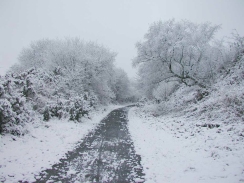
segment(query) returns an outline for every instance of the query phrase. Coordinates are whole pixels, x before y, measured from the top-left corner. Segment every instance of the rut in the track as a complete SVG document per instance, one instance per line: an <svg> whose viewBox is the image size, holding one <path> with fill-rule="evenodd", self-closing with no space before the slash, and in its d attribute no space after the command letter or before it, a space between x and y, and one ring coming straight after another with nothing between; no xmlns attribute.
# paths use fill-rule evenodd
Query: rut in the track
<svg viewBox="0 0 244 183"><path fill-rule="evenodd" d="M64 182L106 182L113 183L140 182L144 182L144 176L142 167L140 163L141 157L135 153L133 144L127 126L127 118L129 107L122 108L112 111L106 118L102 120L100 124L93 132L89 133L79 146L71 152L68 152L65 159L61 159L59 163L52 166L52 169L48 169L40 173L40 175L36 176L36 182L55 182L59 181Z"/></svg>

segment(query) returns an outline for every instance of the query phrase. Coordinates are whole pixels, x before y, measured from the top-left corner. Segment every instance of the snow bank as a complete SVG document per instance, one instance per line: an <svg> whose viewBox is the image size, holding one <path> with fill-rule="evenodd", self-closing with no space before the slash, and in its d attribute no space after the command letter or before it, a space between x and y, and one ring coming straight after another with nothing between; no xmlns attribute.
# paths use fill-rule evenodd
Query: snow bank
<svg viewBox="0 0 244 183"><path fill-rule="evenodd" d="M146 177L146 182L151 183L159 183L164 182L173 183L183 182L187 183L192 182L220 183L239 182L244 182L244 145L243 147L244 138L238 134L234 133L231 129L232 125L230 124L223 125L219 128L214 128L202 127L198 120L184 116L180 117L172 114L156 117L147 115L138 108L132 108L129 113L129 129L135 144L135 148L138 154L140 154L142 158L142 163ZM242 128L243 124L237 123L234 128ZM220 121L215 121L216 123L220 123Z"/></svg>
<svg viewBox="0 0 244 183"><path fill-rule="evenodd" d="M91 120L86 120L80 123L76 123L66 120L61 120L53 119L48 122L44 122L32 124L28 126L29 133L24 136L20 137L12 136L13 135L0 136L0 182L18 182L19 180L26 181L30 182L35 181L35 176L38 176L39 172L45 169L50 168L53 164L58 162L60 158L65 157L65 153L69 150L72 150L85 136L89 131L93 130L96 125L112 110L121 106L110 106L105 109L101 109L91 114L92 118Z"/></svg>

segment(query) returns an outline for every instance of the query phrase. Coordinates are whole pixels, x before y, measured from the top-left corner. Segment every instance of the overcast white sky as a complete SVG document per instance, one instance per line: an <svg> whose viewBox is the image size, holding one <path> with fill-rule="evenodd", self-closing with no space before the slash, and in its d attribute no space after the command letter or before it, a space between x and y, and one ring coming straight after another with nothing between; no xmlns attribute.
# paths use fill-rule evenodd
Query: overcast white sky
<svg viewBox="0 0 244 183"><path fill-rule="evenodd" d="M177 20L186 19L199 23L208 21L213 23L222 25L222 30L219 31L219 36L228 36L235 28L243 37L244 31L244 24L243 20L244 14L244 0L0 0L0 74L4 74L9 67L17 62L17 58L23 47L28 47L32 41L47 38L55 38L78 37L87 41L95 41L105 46L118 53L116 65L123 68L131 77L136 77L136 72L131 66L131 59L136 56L135 43L143 39L144 34L148 31L149 25L156 21L161 20L163 21L174 18Z"/></svg>

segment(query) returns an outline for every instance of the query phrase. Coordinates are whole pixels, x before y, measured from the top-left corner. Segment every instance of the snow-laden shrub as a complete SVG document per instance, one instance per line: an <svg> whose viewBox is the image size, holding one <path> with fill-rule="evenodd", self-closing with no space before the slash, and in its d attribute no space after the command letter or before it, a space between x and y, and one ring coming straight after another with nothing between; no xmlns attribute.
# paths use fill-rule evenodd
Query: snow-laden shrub
<svg viewBox="0 0 244 183"><path fill-rule="evenodd" d="M51 117L50 114L49 109L50 108L46 107L43 113L43 120L45 121L49 121Z"/></svg>
<svg viewBox="0 0 244 183"><path fill-rule="evenodd" d="M175 92L178 87L178 83L176 81L175 83L173 82L170 83L162 82L153 90L153 96L156 100L157 102L166 101L170 96L173 92Z"/></svg>
<svg viewBox="0 0 244 183"><path fill-rule="evenodd" d="M45 109L43 113L43 120L45 121L49 121L49 119L53 118L51 117L56 117L60 119L65 116L65 114L68 112L66 111L65 110L62 102L56 102L58 103L54 103L48 104L45 108Z"/></svg>
<svg viewBox="0 0 244 183"><path fill-rule="evenodd" d="M78 93L69 88L69 85L67 85L68 80L64 79L61 74L49 74L41 70L34 70L26 77L27 88L34 93L31 97L27 96L32 99L29 101L32 105L33 109L43 115L43 119L46 121L54 117L60 118L68 118L72 120L80 121L81 117L86 116L98 103L98 99L93 92L87 93L89 92L82 92Z"/></svg>
<svg viewBox="0 0 244 183"><path fill-rule="evenodd" d="M85 100L84 97L77 96L77 97L72 98L70 102L69 110L70 118L68 119L73 120L79 121L82 118L80 117L88 116L88 114L91 109L89 103L89 101Z"/></svg>
<svg viewBox="0 0 244 183"><path fill-rule="evenodd" d="M237 96L228 96L224 99L224 103L227 108L231 108L236 116L241 117L244 115L244 91L243 94L241 96L235 95Z"/></svg>
<svg viewBox="0 0 244 183"><path fill-rule="evenodd" d="M89 117L89 113L95 108L98 100L95 95L90 94L90 96L88 93L84 93L84 95L72 97L69 101L67 107L68 105L69 113L69 119L75 121L80 121L82 117Z"/></svg>
<svg viewBox="0 0 244 183"><path fill-rule="evenodd" d="M212 119L218 116L219 113L221 113L221 119L228 122L232 121L233 122L237 120L240 121L244 121L243 114L244 116L244 59L244 55L237 63L235 63L234 67L230 68L229 74L226 76L220 77L211 89L210 94L207 100L202 103L201 104L196 112L196 115L207 116Z"/></svg>
<svg viewBox="0 0 244 183"><path fill-rule="evenodd" d="M145 111L146 111L156 116L171 113L179 113L184 112L185 109L190 106L202 100L208 96L208 91L205 89L201 88L198 86L194 86L188 87L190 86L181 85L178 89L169 96L168 97L166 101L162 101L161 103L155 103L155 102L150 105L145 107Z"/></svg>
<svg viewBox="0 0 244 183"><path fill-rule="evenodd" d="M30 111L26 105L26 99L24 95L22 89L21 91L23 82L17 78L16 78L12 76L8 76L4 77L1 77L0 84L0 133L10 133L16 135L20 135L26 133L25 124L32 121L31 114L30 116Z"/></svg>
<svg viewBox="0 0 244 183"><path fill-rule="evenodd" d="M23 93L27 100L28 101L32 103L32 107L39 112L42 112L45 105L47 101L54 100L55 97L53 96L56 90L56 85L57 79L56 77L49 74L41 70L31 69L22 73L15 77L22 79L24 84L23 83L22 89Z"/></svg>
<svg viewBox="0 0 244 183"><path fill-rule="evenodd" d="M90 112L95 108L98 100L97 99L95 95L85 93L82 95L77 95L73 97L69 97L69 98L64 100L60 100L56 102L49 103L46 107L43 113L43 119L46 121L54 117L60 118L59 119L68 117L70 121L81 121L82 117L88 117Z"/></svg>
<svg viewBox="0 0 244 183"><path fill-rule="evenodd" d="M53 117L62 118L68 118L75 121L81 121L81 117L88 117L90 111L94 109L98 103L99 100L93 92L90 93L82 91L78 93L70 89L66 84L66 80L63 80L62 75L53 74L49 74L41 70L31 69L19 74L9 74L4 77L1 77L0 84L0 133L6 132L18 135L26 133L25 124L32 121L32 117L35 115L42 117L43 115L43 120L47 121Z"/></svg>
<svg viewBox="0 0 244 183"><path fill-rule="evenodd" d="M42 71L34 69L30 69L18 74L14 73L8 74L4 77L1 77L0 84L0 133L10 133L16 135L18 135L26 133L25 124L31 122L34 112L41 113L44 111L46 103L52 99L52 94L55 90L54 84L55 78Z"/></svg>

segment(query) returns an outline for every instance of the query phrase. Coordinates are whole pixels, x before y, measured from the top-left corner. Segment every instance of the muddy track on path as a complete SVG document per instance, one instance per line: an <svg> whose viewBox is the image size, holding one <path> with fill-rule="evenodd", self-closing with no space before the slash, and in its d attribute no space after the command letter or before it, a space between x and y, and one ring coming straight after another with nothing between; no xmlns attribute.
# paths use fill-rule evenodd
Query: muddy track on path
<svg viewBox="0 0 244 183"><path fill-rule="evenodd" d="M143 169L140 163L141 159L140 156L135 153L134 146L129 133L127 125L128 119L127 119L129 107L125 107L123 108L117 109L108 114L108 116L102 120L95 130L91 132L84 138L83 142L72 151L67 153L65 158L60 160L60 163L53 165L51 169L43 170L36 178L36 183L49 182L82 182L117 183L144 182L144 178Z"/></svg>

